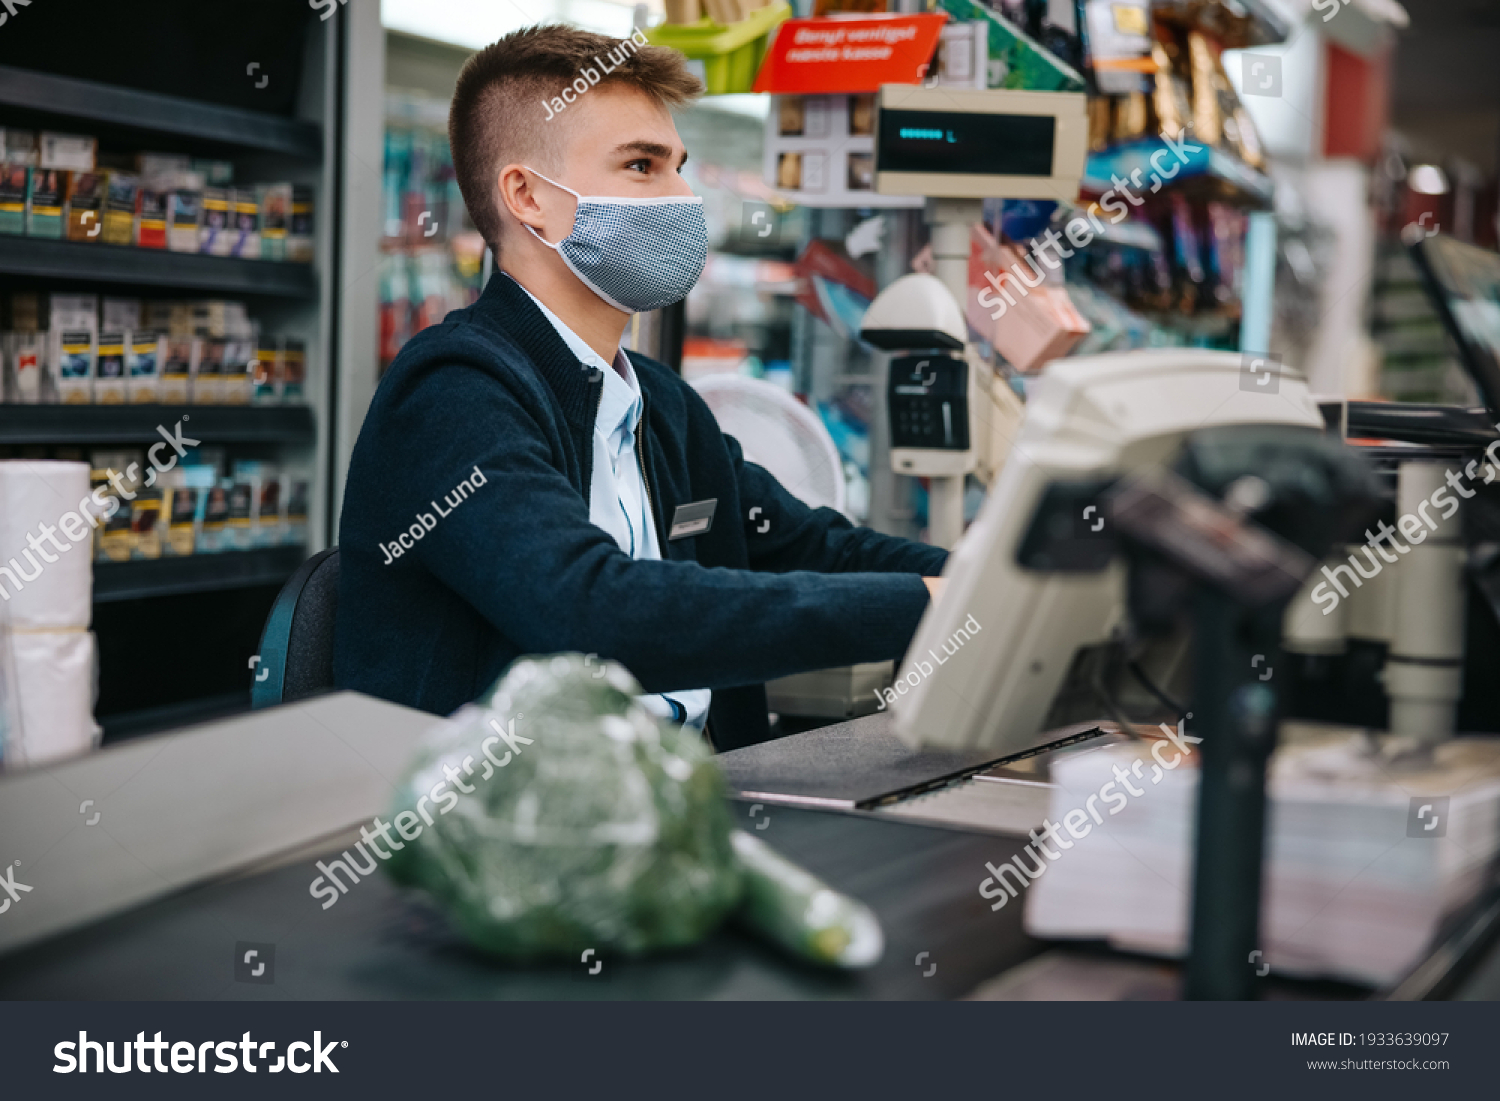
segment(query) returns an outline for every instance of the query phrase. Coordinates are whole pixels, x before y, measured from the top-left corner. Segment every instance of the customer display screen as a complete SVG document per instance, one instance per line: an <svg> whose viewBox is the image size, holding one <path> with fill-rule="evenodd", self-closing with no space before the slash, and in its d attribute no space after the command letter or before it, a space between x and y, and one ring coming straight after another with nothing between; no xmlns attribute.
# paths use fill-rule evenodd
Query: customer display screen
<svg viewBox="0 0 1500 1101"><path fill-rule="evenodd" d="M1049 177L1052 173L1055 119L1049 115L1023 115L882 108L879 114L876 172L925 173L957 175Z"/></svg>
<svg viewBox="0 0 1500 1101"><path fill-rule="evenodd" d="M1416 263L1445 323L1460 348L1466 368L1492 410L1500 407L1500 256L1491 251L1467 244L1443 234L1428 236L1417 233L1412 248Z"/></svg>

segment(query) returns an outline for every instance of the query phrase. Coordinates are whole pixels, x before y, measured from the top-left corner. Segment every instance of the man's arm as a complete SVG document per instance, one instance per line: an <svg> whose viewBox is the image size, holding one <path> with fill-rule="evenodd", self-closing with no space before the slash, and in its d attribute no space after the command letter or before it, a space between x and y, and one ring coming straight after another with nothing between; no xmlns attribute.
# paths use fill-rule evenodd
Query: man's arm
<svg viewBox="0 0 1500 1101"><path fill-rule="evenodd" d="M633 560L589 520L587 506L557 466L544 433L515 396L501 386L475 384L476 371L454 366L436 370L389 412L373 444L379 454L392 526L439 501L477 467L485 482L443 516L410 553L525 652L577 651L620 660L650 692L743 685L813 668L887 659L904 651L929 600L921 578L897 572L846 573L835 577L799 570L775 573L709 568L690 562Z"/></svg>
<svg viewBox="0 0 1500 1101"><path fill-rule="evenodd" d="M831 508L813 509L798 499L761 466L745 460L738 441L726 434L725 438L737 472L752 568L774 572L809 570L825 573L867 572L884 573L912 573L934 577L942 572L948 554L943 549L858 527ZM749 511L758 508L754 521L748 519Z"/></svg>

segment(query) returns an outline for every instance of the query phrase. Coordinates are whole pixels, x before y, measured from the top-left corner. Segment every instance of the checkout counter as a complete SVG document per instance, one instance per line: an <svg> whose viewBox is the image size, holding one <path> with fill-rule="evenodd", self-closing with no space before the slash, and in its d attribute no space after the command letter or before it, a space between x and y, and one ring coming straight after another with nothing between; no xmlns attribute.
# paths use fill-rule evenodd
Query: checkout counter
<svg viewBox="0 0 1500 1101"><path fill-rule="evenodd" d="M1269 597L1248 603L1260 628L1303 581L1278 539L1273 501L1294 501L1269 467L1257 489L1237 469L1271 453L1225 445L1270 426L1304 471L1326 460L1329 491L1349 495L1320 411L1299 381L1287 379L1273 405L1240 390L1238 356L1186 351L1070 361L1051 371L986 507L951 561L946 593L925 619L899 676L912 688L883 712L721 755L741 826L874 911L885 931L885 956L868 970L839 974L795 963L726 925L692 949L639 960L609 958L537 967L501 966L469 949L437 910L376 871L325 907L308 891L319 861L352 844L354 828L388 809L389 792L433 717L352 693L337 693L105 749L84 759L0 777L0 866L17 886L0 921L0 997L11 999L546 999L837 998L1154 999L1180 996L1184 977L1170 959L1111 951L1101 940L1043 941L1027 935L1023 905L993 906L980 885L987 866L1018 860L1050 804L1058 762L1132 742L1122 670L1095 660L1127 642L1124 666L1156 669L1162 698L1181 687L1157 659L1182 652L1181 637L1120 634L1182 596L1182 563L1195 561L1192 538L1158 539L1163 531L1215 536L1220 553L1190 579L1201 590L1226 577ZM1384 987L1271 976L1256 992L1274 998L1500 998L1500 894L1488 869L1461 907L1448 914L1425 956ZM1240 747L1253 732L1232 704L1267 679L1256 661L1231 674L1201 659L1190 688L1207 746ZM1261 836L1231 818L1225 837L1204 828L1222 882L1196 878L1209 904L1261 882ZM1242 785L1207 809L1265 815L1267 745L1260 746L1260 785ZM1119 542L1105 545L1070 515L1086 499L1103 501ZM1213 641L1241 613L1209 601L1196 621L1198 651ZM1174 461L1180 484L1133 477ZM1269 643L1288 683L1298 663ZM1190 988L1194 963L1213 954L1194 942L1186 972ZM1299 705L1290 686L1276 705L1289 715ZM1230 776L1245 775L1242 759L1229 755Z"/></svg>
<svg viewBox="0 0 1500 1101"><path fill-rule="evenodd" d="M986 861L999 864L1019 854L1027 838L1016 826L960 827L902 813L921 792L984 785L1022 792L1014 802L997 801L1023 820L1038 809L1032 777L1045 774L1047 751L997 763L939 751L913 759L881 714L728 753L722 759L743 824L834 887L866 902L880 919L888 942L882 962L862 972L830 972L792 961L728 925L689 951L632 961L605 958L597 975L585 964L507 967L475 953L419 895L399 890L381 873L360 882L326 912L307 891L318 861L348 846L354 834L341 830L384 810L385 786L432 717L347 692L115 747L82 761L0 781L0 819L11 851L27 852L14 878L30 886L1 924L0 997L7 1000L837 999L1162 1000L1179 996L1178 966L1089 944L1059 947L1026 935L1020 906L993 913L975 889ZM1417 969L1402 996L1500 999L1500 904L1488 899L1461 916ZM1272 979L1265 996L1295 999L1359 999L1393 994L1348 984ZM1060 732L1073 745L1116 735L1089 726ZM271 970L253 981L239 957L256 948ZM203 790L209 757L217 776L232 768L237 784ZM75 794L103 795L81 816Z"/></svg>

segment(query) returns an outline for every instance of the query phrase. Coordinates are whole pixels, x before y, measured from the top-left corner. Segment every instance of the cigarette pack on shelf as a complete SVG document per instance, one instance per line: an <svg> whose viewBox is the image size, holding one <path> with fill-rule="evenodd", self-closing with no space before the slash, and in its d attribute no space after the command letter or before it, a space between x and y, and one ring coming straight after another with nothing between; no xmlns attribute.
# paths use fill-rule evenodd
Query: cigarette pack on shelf
<svg viewBox="0 0 1500 1101"><path fill-rule="evenodd" d="M306 346L304 341L296 338L287 338L282 343L281 361L282 369L282 401L288 403L297 403L304 400L306 375Z"/></svg>
<svg viewBox="0 0 1500 1101"><path fill-rule="evenodd" d="M148 153L138 153L136 157L136 168L142 179L156 179L168 177L191 170L191 161L187 156L172 154Z"/></svg>
<svg viewBox="0 0 1500 1101"><path fill-rule="evenodd" d="M103 243L117 245L132 245L135 241L136 212L140 182L137 177L128 173L114 171L107 173L104 192L103 229L101 236Z"/></svg>
<svg viewBox="0 0 1500 1101"><path fill-rule="evenodd" d="M144 327L163 331L172 335L177 335L179 331L174 325L176 303L160 300L149 300L143 303L143 314L142 319ZM185 323L180 331L184 334L188 332L190 327Z"/></svg>
<svg viewBox="0 0 1500 1101"><path fill-rule="evenodd" d="M163 554L173 556L187 556L201 551L201 532L208 495L215 481L215 473L212 468L200 465L186 465L168 472L164 477L166 488L164 492L168 503L164 506L167 518L167 534L163 546Z"/></svg>
<svg viewBox="0 0 1500 1101"><path fill-rule="evenodd" d="M261 254L260 211L256 190L236 187L231 193L232 225L234 231L231 236L230 255L248 259L259 259Z"/></svg>
<svg viewBox="0 0 1500 1101"><path fill-rule="evenodd" d="M201 177L193 173L184 173L178 175L171 190L167 194L167 246L172 252L199 252L203 209L203 185Z"/></svg>
<svg viewBox="0 0 1500 1101"><path fill-rule="evenodd" d="M92 403L96 348L95 332L91 329L55 330L55 360L57 368L58 400L66 404L87 404Z"/></svg>
<svg viewBox="0 0 1500 1101"><path fill-rule="evenodd" d="M45 168L31 169L26 216L27 236L60 239L63 235L63 202L70 175L68 171Z"/></svg>
<svg viewBox="0 0 1500 1101"><path fill-rule="evenodd" d="M48 298L48 327L54 330L88 329L97 332L99 315L99 299L97 295L87 294L50 294Z"/></svg>
<svg viewBox="0 0 1500 1101"><path fill-rule="evenodd" d="M258 404L276 404L282 401L284 373L280 347L276 339L264 336L259 339L252 371L253 401Z"/></svg>
<svg viewBox="0 0 1500 1101"><path fill-rule="evenodd" d="M190 170L202 176L206 186L216 188L225 188L232 185L234 171L232 163L227 161L193 159L190 164Z"/></svg>
<svg viewBox="0 0 1500 1101"><path fill-rule="evenodd" d="M253 337L232 337L225 341L225 350L220 383L220 403L228 405L250 404L253 394L252 373L255 369L257 342Z"/></svg>
<svg viewBox="0 0 1500 1101"><path fill-rule="evenodd" d="M51 399L55 394L55 382L51 372L48 333L28 331L7 334L6 359L5 400L9 402L31 404Z"/></svg>
<svg viewBox="0 0 1500 1101"><path fill-rule="evenodd" d="M93 172L96 164L97 141L94 137L45 131L40 134L38 146L40 167L69 171Z"/></svg>
<svg viewBox="0 0 1500 1101"><path fill-rule="evenodd" d="M199 351L200 341L193 337L172 335L166 341L166 355L162 363L159 393L161 402L167 404L184 404L192 401L193 383Z"/></svg>
<svg viewBox="0 0 1500 1101"><path fill-rule="evenodd" d="M226 256L230 254L232 246L231 219L229 192L221 188L210 187L205 189L203 197L203 212L198 251L215 255Z"/></svg>
<svg viewBox="0 0 1500 1101"><path fill-rule="evenodd" d="M313 215L314 193L312 187L300 186L292 187L291 211L285 258L292 261L310 263L314 260Z"/></svg>
<svg viewBox="0 0 1500 1101"><path fill-rule="evenodd" d="M161 401L161 371L167 355L167 338L157 330L140 330L129 333L126 349L126 400L132 403L155 403Z"/></svg>
<svg viewBox="0 0 1500 1101"><path fill-rule="evenodd" d="M162 509L165 534L162 540L162 553L164 557L186 556L194 553L198 520L197 511L199 492L187 486L187 468L179 466L159 474L157 480L162 489L163 499Z"/></svg>
<svg viewBox="0 0 1500 1101"><path fill-rule="evenodd" d="M285 520L284 541L293 545L304 545L307 539L308 505L310 485L310 478L306 468L292 468L285 476L283 488Z"/></svg>
<svg viewBox="0 0 1500 1101"><path fill-rule="evenodd" d="M131 524L131 558L136 559L154 559L162 557L163 547L162 529L165 525L164 508L164 488L158 481L138 489L136 498L132 501Z"/></svg>
<svg viewBox="0 0 1500 1101"><path fill-rule="evenodd" d="M163 249L167 248L167 209L170 188L160 180L143 179L136 191L136 234L134 244L144 248Z"/></svg>
<svg viewBox="0 0 1500 1101"><path fill-rule="evenodd" d="M283 475L279 467L269 464L261 464L259 481L255 488L256 498L251 542L254 547L280 546L285 540L287 523L284 513Z"/></svg>
<svg viewBox="0 0 1500 1101"><path fill-rule="evenodd" d="M135 330L142 327L142 303L140 299L128 298L104 297L100 303L101 329L113 331Z"/></svg>
<svg viewBox="0 0 1500 1101"><path fill-rule="evenodd" d="M228 543L228 521L231 510L231 495L234 483L230 478L218 476L217 466L207 466L209 481L205 494L205 503L197 550L201 553L216 553L234 548Z"/></svg>
<svg viewBox="0 0 1500 1101"><path fill-rule="evenodd" d="M102 233L102 220L107 174L98 172L73 172L70 176L67 198L66 237L71 240L86 242L98 242Z"/></svg>
<svg viewBox="0 0 1500 1101"><path fill-rule="evenodd" d="M123 404L127 399L129 386L126 366L128 333L120 331L103 331L98 338L93 401L99 404Z"/></svg>
<svg viewBox="0 0 1500 1101"><path fill-rule="evenodd" d="M223 399L223 375L227 341L219 337L198 338L200 349L192 386L192 401L196 404L221 404Z"/></svg>
<svg viewBox="0 0 1500 1101"><path fill-rule="evenodd" d="M90 479L95 491L94 499L105 501L100 514L101 522L95 560L103 562L122 562L130 560L134 551L133 507L139 499L143 486L142 466L145 458L141 451L120 450L116 451L95 451L90 458Z"/></svg>
<svg viewBox="0 0 1500 1101"><path fill-rule="evenodd" d="M38 163L36 144L36 135L35 131L13 128L0 128L0 163L28 165L34 165Z"/></svg>
<svg viewBox="0 0 1500 1101"><path fill-rule="evenodd" d="M247 336L252 334L251 323L245 302L237 300L216 300L206 300L204 304L208 309L208 317L212 335L233 336Z"/></svg>
<svg viewBox="0 0 1500 1101"><path fill-rule="evenodd" d="M17 331L35 332L47 327L42 313L41 296L35 293L17 293L10 296L10 314L11 328Z"/></svg>
<svg viewBox="0 0 1500 1101"><path fill-rule="evenodd" d="M292 203L292 186L288 183L261 185L258 191L261 219L261 258L278 261L287 259L287 245Z"/></svg>
<svg viewBox="0 0 1500 1101"><path fill-rule="evenodd" d="M252 460L238 460L234 462L228 497L228 514L221 546L225 550L245 550L254 546L258 516L259 501L263 474L261 462Z"/></svg>
<svg viewBox="0 0 1500 1101"><path fill-rule="evenodd" d="M24 235L26 226L26 215L31 169L23 164L5 163L0 165L0 234Z"/></svg>

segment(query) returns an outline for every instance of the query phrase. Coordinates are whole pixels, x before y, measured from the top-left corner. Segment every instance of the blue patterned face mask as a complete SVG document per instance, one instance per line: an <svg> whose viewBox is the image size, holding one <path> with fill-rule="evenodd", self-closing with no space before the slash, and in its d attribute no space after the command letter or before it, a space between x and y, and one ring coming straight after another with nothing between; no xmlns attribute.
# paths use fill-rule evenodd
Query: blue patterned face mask
<svg viewBox="0 0 1500 1101"><path fill-rule="evenodd" d="M572 272L608 305L627 313L655 310L683 299L702 275L708 252L708 236L702 198L694 197L626 198L612 197L586 197L529 168L542 179L578 199L572 232L556 245L545 240L531 226L526 226L540 242L557 251Z"/></svg>

